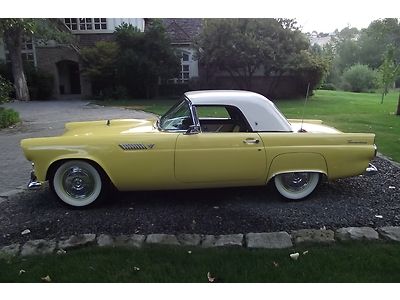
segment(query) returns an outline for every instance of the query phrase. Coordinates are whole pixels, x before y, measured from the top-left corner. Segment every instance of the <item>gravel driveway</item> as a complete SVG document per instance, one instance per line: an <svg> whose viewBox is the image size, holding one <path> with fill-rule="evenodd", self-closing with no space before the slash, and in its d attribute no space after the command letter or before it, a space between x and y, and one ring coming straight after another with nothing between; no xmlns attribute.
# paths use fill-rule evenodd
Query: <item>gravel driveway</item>
<svg viewBox="0 0 400 300"><path fill-rule="evenodd" d="M14 128L0 130L0 195L5 192L27 184L31 168L31 164L26 160L20 147L20 140L26 138L44 136L54 136L62 133L64 129L64 123L71 121L96 120L118 118L144 118L152 115L144 112L128 110L120 108L102 107L94 105L89 105L88 101L67 100L69 101L43 101L21 102L18 101L2 105L3 107L12 108L20 113L20 116L23 121L22 125L18 125Z"/></svg>
<svg viewBox="0 0 400 300"><path fill-rule="evenodd" d="M271 184L265 187L151 192L114 193L108 201L100 206L81 210L70 209L59 203L46 187L39 191L25 191L18 195L0 203L0 246L29 239L50 238L82 233L106 233L114 235L137 233L141 234L156 233L184 233L217 234L260 232L326 227L328 229L351 226L400 226L400 169L380 158L376 158L374 163L381 172L373 177L360 176L331 182L323 182L312 196L303 201L289 202L281 199ZM0 140L3 153L0 159L2 182L14 176L12 188L25 183L30 166L20 155L19 139L30 136L53 135L62 132L63 123L70 120L122 117L145 117L144 113L116 109L87 106L82 102L67 103L63 102L44 103L18 103L13 106L20 111L25 124L21 127L0 132ZM32 232L26 235L20 235L26 228ZM38 109L36 116L31 112ZM64 104L67 108L61 108Z"/></svg>

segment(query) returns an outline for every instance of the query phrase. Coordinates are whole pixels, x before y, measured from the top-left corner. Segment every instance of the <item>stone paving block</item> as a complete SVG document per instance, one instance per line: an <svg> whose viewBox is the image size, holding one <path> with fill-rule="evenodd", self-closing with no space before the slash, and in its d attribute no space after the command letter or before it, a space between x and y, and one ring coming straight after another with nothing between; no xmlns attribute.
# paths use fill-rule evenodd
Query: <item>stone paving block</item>
<svg viewBox="0 0 400 300"><path fill-rule="evenodd" d="M99 247L112 246L114 245L114 239L111 235L105 234L100 234L97 238L97 244Z"/></svg>
<svg viewBox="0 0 400 300"><path fill-rule="evenodd" d="M142 247L143 244L145 240L145 235L133 234L131 235L121 235L114 238L114 245L116 246L129 247L138 248Z"/></svg>
<svg viewBox="0 0 400 300"><path fill-rule="evenodd" d="M386 239L395 241L400 242L400 227L396 226L385 226L387 227L382 227L378 229L379 234L384 238Z"/></svg>
<svg viewBox="0 0 400 300"><path fill-rule="evenodd" d="M19 254L20 248L20 244L18 243L14 243L16 244L13 244L0 248L0 258L3 257L16 256Z"/></svg>
<svg viewBox="0 0 400 300"><path fill-rule="evenodd" d="M165 234L149 234L146 239L146 243L150 244L154 244L173 245L180 245L180 244L176 236L175 235Z"/></svg>
<svg viewBox="0 0 400 300"><path fill-rule="evenodd" d="M332 230L314 229L300 229L302 230L292 231L291 235L293 239L296 244L305 243L330 243L335 242L334 236L334 232Z"/></svg>
<svg viewBox="0 0 400 300"><path fill-rule="evenodd" d="M56 241L54 240L50 240L41 239L37 240L31 240L26 242L22 247L21 252L21 256L35 255L44 254L48 254L53 253L56 247Z"/></svg>
<svg viewBox="0 0 400 300"><path fill-rule="evenodd" d="M201 243L201 247L207 248L210 247L214 247L217 237L213 235L204 235L202 240Z"/></svg>
<svg viewBox="0 0 400 300"><path fill-rule="evenodd" d="M65 239L59 241L58 246L59 249L64 249L64 250L72 248L76 248L93 244L96 242L96 235L94 234L81 234L79 235L71 235L69 238Z"/></svg>
<svg viewBox="0 0 400 300"><path fill-rule="evenodd" d="M348 227L346 228L341 228L336 230L335 235L336 239L341 240L339 241L356 240L375 240L379 239L379 235L377 231L370 227Z"/></svg>
<svg viewBox="0 0 400 300"><path fill-rule="evenodd" d="M201 235L197 234L181 234L177 236L178 240L179 241L181 245L188 246L197 246L200 244L201 240Z"/></svg>
<svg viewBox="0 0 400 300"><path fill-rule="evenodd" d="M258 233L249 233L245 235L246 242L247 248L261 248L276 249L289 248L293 246L292 241L290 235L286 232L282 231L282 232Z"/></svg>
<svg viewBox="0 0 400 300"><path fill-rule="evenodd" d="M226 247L239 246L239 247L243 246L243 234L230 234L228 235L207 235L203 236L203 238L201 242L201 246L205 248L212 247Z"/></svg>

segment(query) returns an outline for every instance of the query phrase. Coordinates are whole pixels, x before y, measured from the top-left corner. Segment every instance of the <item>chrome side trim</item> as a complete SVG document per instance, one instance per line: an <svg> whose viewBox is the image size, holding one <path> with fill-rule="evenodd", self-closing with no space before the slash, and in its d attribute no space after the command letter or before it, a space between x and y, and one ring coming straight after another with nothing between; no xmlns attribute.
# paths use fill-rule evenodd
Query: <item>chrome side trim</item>
<svg viewBox="0 0 400 300"><path fill-rule="evenodd" d="M370 176L375 175L379 172L378 171L377 167L376 167L372 164L370 162L368 168L367 166L365 173L364 171L364 175Z"/></svg>

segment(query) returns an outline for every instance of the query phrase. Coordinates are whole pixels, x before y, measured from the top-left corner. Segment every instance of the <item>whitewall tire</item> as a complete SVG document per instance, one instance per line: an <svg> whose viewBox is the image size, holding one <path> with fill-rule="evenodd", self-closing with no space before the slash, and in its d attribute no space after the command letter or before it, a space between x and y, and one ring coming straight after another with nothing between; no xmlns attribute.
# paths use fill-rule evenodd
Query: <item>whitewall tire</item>
<svg viewBox="0 0 400 300"><path fill-rule="evenodd" d="M81 160L71 160L63 163L56 169L54 175L50 180L54 191L60 200L69 205L76 207L83 207L92 204L102 196L103 182L99 171L89 163Z"/></svg>
<svg viewBox="0 0 400 300"><path fill-rule="evenodd" d="M304 198L310 195L314 191L318 184L320 179L320 174L313 172L290 172L292 173L287 173L276 175L274 180L276 188L281 195L286 198L292 200L299 200Z"/></svg>

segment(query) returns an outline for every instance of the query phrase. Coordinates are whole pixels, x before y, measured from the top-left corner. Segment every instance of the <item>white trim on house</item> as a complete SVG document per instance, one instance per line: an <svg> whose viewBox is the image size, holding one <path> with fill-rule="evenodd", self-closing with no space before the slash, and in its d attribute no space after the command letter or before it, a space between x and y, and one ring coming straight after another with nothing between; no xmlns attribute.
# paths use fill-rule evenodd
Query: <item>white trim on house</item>
<svg viewBox="0 0 400 300"><path fill-rule="evenodd" d="M144 18L64 18L63 20L66 26L70 29L73 34L88 34L109 33L113 33L117 27L124 23L130 24L136 27L143 32L145 26L145 22Z"/></svg>

